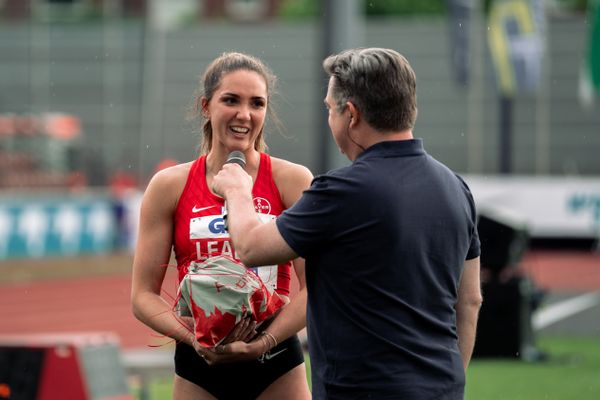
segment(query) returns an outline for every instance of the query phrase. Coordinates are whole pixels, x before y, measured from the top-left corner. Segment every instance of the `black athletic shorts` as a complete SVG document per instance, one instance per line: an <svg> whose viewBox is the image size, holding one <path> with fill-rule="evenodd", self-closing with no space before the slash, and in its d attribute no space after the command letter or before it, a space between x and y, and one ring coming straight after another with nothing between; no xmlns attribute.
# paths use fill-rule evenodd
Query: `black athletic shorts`
<svg viewBox="0 0 600 400"><path fill-rule="evenodd" d="M254 400L272 383L286 373L304 362L304 357L301 345L297 336L292 336L272 349L260 360L209 366L196 352L191 346L181 343L176 344L175 359L175 371L177 375L203 388L220 400L234 399L239 400Z"/></svg>

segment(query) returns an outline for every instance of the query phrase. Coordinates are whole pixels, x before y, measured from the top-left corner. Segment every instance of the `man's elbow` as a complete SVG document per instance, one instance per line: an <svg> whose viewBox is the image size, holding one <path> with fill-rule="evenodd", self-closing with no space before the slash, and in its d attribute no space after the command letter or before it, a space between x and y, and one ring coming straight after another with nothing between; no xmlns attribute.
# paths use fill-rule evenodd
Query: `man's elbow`
<svg viewBox="0 0 600 400"><path fill-rule="evenodd" d="M260 266L259 261L257 258L257 253L252 246L245 245L240 243L239 245L236 245L236 257L245 265L249 267Z"/></svg>
<svg viewBox="0 0 600 400"><path fill-rule="evenodd" d="M458 302L456 307L458 310L469 311L474 313L478 313L483 303L483 298L480 292L474 292L462 297Z"/></svg>
<svg viewBox="0 0 600 400"><path fill-rule="evenodd" d="M470 302L479 307L481 306L483 302L483 298L482 293L479 289L478 291L473 293L470 297Z"/></svg>
<svg viewBox="0 0 600 400"><path fill-rule="evenodd" d="M474 310L479 311L483 303L483 298L481 292L477 292L477 293L470 294L464 301L465 306L470 309Z"/></svg>
<svg viewBox="0 0 600 400"><path fill-rule="evenodd" d="M250 267L255 266L255 264L251 254L249 251L240 249L236 249L236 255L243 264Z"/></svg>

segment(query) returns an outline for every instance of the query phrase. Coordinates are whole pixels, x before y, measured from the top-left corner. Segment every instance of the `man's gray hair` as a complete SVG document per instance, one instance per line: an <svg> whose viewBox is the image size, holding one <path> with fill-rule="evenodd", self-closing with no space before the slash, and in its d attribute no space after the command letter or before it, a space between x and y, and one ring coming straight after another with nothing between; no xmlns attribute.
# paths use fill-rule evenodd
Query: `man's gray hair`
<svg viewBox="0 0 600 400"><path fill-rule="evenodd" d="M336 55L330 56L324 60L323 66L328 75L334 78L332 89L332 96L336 104L337 112L342 112L345 108L348 101L352 102L359 110L368 123L374 128L383 132L408 130L413 128L417 117L416 92L416 76L407 59L394 50L381 48L349 49Z"/></svg>

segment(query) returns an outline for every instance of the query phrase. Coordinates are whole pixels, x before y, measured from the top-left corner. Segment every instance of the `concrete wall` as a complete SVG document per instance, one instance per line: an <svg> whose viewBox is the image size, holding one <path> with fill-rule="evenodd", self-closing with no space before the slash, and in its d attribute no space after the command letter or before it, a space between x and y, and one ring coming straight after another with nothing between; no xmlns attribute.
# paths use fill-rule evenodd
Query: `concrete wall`
<svg viewBox="0 0 600 400"><path fill-rule="evenodd" d="M322 40L317 21L292 24L234 25L223 22L202 23L196 27L165 32L148 30L142 23L128 23L82 26L30 25L0 25L0 113L32 113L58 110L82 117L84 135L79 144L78 156L73 162L88 172L92 184L103 184L109 175L119 169L131 171L145 181L161 158L173 158L184 161L195 157L199 136L185 118L199 75L210 61L223 51L236 50L254 54L265 60L280 78L280 95L275 98L279 115L286 128L284 135L272 131L267 138L272 153L306 165L317 173L322 135L330 134L318 122L326 86L321 74ZM472 85L466 89L455 84L451 75L447 21L442 18L428 19L388 19L367 21L364 46L392 47L404 54L416 70L418 81L419 116L414 135L424 138L428 151L457 171L475 174L493 174L498 172L499 102L486 49L484 25L480 24L481 35L472 35L475 47ZM593 109L582 108L577 95L579 69L583 59L587 30L583 18L573 17L549 20L548 58L542 96L519 96L514 103L513 171L519 174L600 175L600 117L599 104Z"/></svg>

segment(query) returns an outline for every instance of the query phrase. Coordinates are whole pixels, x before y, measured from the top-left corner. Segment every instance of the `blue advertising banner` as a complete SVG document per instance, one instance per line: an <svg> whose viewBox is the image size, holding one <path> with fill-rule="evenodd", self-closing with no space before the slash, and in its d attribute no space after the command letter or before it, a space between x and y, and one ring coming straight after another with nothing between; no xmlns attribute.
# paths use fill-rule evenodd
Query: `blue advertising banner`
<svg viewBox="0 0 600 400"><path fill-rule="evenodd" d="M37 258L47 256L69 256L94 253L101 253L113 250L117 244L118 223L113 203L110 199L94 199L58 198L54 199L0 199L0 260L14 258Z"/></svg>

